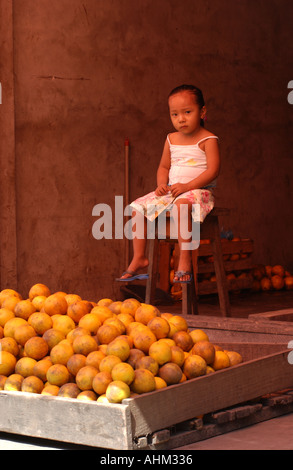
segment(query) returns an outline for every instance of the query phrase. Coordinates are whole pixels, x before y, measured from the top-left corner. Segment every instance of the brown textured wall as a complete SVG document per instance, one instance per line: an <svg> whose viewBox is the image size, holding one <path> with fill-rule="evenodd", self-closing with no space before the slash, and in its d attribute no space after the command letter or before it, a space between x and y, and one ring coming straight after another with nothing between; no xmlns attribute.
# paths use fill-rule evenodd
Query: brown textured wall
<svg viewBox="0 0 293 470"><path fill-rule="evenodd" d="M173 129L169 121L166 98L172 88L184 82L194 83L203 89L208 107L207 127L221 138L222 169L217 192L219 203L232 209L231 215L222 222L238 235L255 239L255 262L282 263L293 269L292 236L292 130L293 106L287 103L287 84L292 77L292 51L291 28L292 2L284 0L186 0L182 2L168 0L13 0L13 20L10 25L13 36L14 65L8 65L10 75L14 71L17 264L18 288L24 292L35 282L45 282L54 290L72 291L93 300L106 296L119 297L119 287L112 281L124 268L124 243L120 240L95 240L92 235L92 208L99 203L114 204L114 195L122 195L124 190L124 138L130 138L130 195L132 199L154 188L156 171L166 134ZM11 0L0 0L5 11Z"/></svg>

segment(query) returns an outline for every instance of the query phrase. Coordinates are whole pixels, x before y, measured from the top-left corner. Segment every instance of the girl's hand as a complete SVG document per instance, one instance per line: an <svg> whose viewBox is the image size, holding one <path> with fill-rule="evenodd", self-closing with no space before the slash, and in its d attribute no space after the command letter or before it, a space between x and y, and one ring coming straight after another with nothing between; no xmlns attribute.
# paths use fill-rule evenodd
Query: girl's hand
<svg viewBox="0 0 293 470"><path fill-rule="evenodd" d="M176 183L176 184L171 185L171 193L173 197L177 197L181 194L189 190L187 184L180 183Z"/></svg>
<svg viewBox="0 0 293 470"><path fill-rule="evenodd" d="M155 192L156 196L161 196L165 195L170 191L170 187L166 184L161 184L156 188Z"/></svg>

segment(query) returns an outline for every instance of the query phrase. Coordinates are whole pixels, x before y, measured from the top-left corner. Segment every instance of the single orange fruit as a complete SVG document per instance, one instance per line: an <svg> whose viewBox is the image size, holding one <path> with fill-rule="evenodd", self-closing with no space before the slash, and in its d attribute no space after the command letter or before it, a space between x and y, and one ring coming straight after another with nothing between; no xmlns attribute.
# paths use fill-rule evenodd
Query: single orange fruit
<svg viewBox="0 0 293 470"><path fill-rule="evenodd" d="M36 312L32 314L31 314L28 320L29 325L31 325L34 329L38 335L43 335L48 329L52 328L53 324L51 317L46 313L44 312Z"/></svg>
<svg viewBox="0 0 293 470"><path fill-rule="evenodd" d="M126 384L130 385L134 379L135 375L133 367L130 364L123 362L116 364L113 368L111 372L112 380L114 381L118 380L119 381L125 382Z"/></svg>
<svg viewBox="0 0 293 470"><path fill-rule="evenodd" d="M88 335L80 335L82 336L77 336L73 341L72 345L74 353L77 354L81 354L85 356L87 356L90 352L98 350L98 345L96 341L92 336Z"/></svg>
<svg viewBox="0 0 293 470"><path fill-rule="evenodd" d="M110 382L112 382L112 377L110 372L108 371L101 371L103 372L98 372L93 379L92 383L92 387L95 392L99 395L106 393L106 390Z"/></svg>
<svg viewBox="0 0 293 470"><path fill-rule="evenodd" d="M63 385L62 385L59 390L58 392L58 396L62 397L73 398L77 398L77 397L81 391L77 385L76 383L67 383Z"/></svg>
<svg viewBox="0 0 293 470"><path fill-rule="evenodd" d="M267 277L263 277L260 281L260 287L262 291L267 291L271 290L272 286L272 284L271 279L270 279Z"/></svg>
<svg viewBox="0 0 293 470"><path fill-rule="evenodd" d="M83 315L78 324L78 326L87 330L93 335L95 335L102 324L102 323L100 319L97 314L92 313L88 313L84 315Z"/></svg>
<svg viewBox="0 0 293 470"><path fill-rule="evenodd" d="M147 325L150 329L155 335L157 339L160 339L165 338L168 336L170 329L170 325L168 321L164 318L157 316L155 317L149 321Z"/></svg>
<svg viewBox="0 0 293 470"><path fill-rule="evenodd" d="M14 309L15 316L18 317L22 318L26 320L30 317L30 315L36 311L36 309L30 300L26 299L28 300L22 300L17 303Z"/></svg>
<svg viewBox="0 0 293 470"><path fill-rule="evenodd" d="M68 333L75 328L75 322L68 315L64 314L65 315L59 315L53 318L53 328L62 331L66 337Z"/></svg>
<svg viewBox="0 0 293 470"><path fill-rule="evenodd" d="M16 364L17 363L16 358L14 355L7 351L2 351L1 354L0 371L0 375L8 376L12 374L14 372Z"/></svg>
<svg viewBox="0 0 293 470"><path fill-rule="evenodd" d="M26 324L18 326L15 330L14 335L16 342L22 346L24 346L27 341L31 338L37 335L36 331L34 329L31 325L27 324Z"/></svg>
<svg viewBox="0 0 293 470"><path fill-rule="evenodd" d="M57 396L60 388L59 386L50 384L48 383L49 384L45 385L41 393L41 395L52 396Z"/></svg>
<svg viewBox="0 0 293 470"><path fill-rule="evenodd" d="M67 309L67 315L71 318L72 318L75 323L78 324L82 317L87 314L89 313L89 308L87 304L83 301L81 300L77 300L69 305Z"/></svg>
<svg viewBox="0 0 293 470"><path fill-rule="evenodd" d="M92 309L91 312L97 315L101 322L102 323L108 318L112 317L113 316L113 312L106 306L100 305L99 304Z"/></svg>
<svg viewBox="0 0 293 470"><path fill-rule="evenodd" d="M3 327L4 327L8 320L9 320L15 317L15 316L14 312L9 309L5 308L0 308L0 326Z"/></svg>
<svg viewBox="0 0 293 470"><path fill-rule="evenodd" d="M195 330L191 330L190 333L189 333L192 338L193 342L196 343L200 341L209 341L209 338L207 334L203 330L199 329L193 329Z"/></svg>
<svg viewBox="0 0 293 470"><path fill-rule="evenodd" d="M111 324L104 324L99 327L99 328L97 332L97 337L100 344L107 344L111 342L114 339L121 334L117 327L115 325Z"/></svg>
<svg viewBox="0 0 293 470"><path fill-rule="evenodd" d="M130 389L128 385L124 382L117 380L116 381L112 381L108 386L106 392L106 398L108 399L109 403L121 403L123 399L129 398L130 394Z"/></svg>
<svg viewBox="0 0 293 470"><path fill-rule="evenodd" d="M27 377L33 375L33 371L34 367L37 363L38 362L34 359L29 357L22 357L16 362L15 369L15 373L22 375L23 377Z"/></svg>
<svg viewBox="0 0 293 470"><path fill-rule="evenodd" d="M183 349L176 345L174 346L170 346L171 352L171 361L169 361L175 363L180 367L182 367L184 363L185 359L185 355Z"/></svg>
<svg viewBox="0 0 293 470"><path fill-rule="evenodd" d="M1 339L0 340L0 353L4 351L10 352L12 354L16 357L18 356L19 352L19 347L17 342L14 338L10 337L5 337ZM1 359L1 354L0 356L0 361Z"/></svg>
<svg viewBox="0 0 293 470"><path fill-rule="evenodd" d="M31 338L25 343L24 348L25 352L27 356L37 360L44 358L47 354L49 350L47 342L41 337L36 336Z"/></svg>
<svg viewBox="0 0 293 470"><path fill-rule="evenodd" d="M159 316L159 310L154 306L148 304L142 303L141 304L137 309L136 309L134 317L135 321L138 322L142 323L145 325L147 325L151 319L157 316Z"/></svg>
<svg viewBox="0 0 293 470"><path fill-rule="evenodd" d="M99 371L95 367L91 366L85 366L79 370L75 378L76 383L80 389L81 390L91 390L92 388L92 383L94 378L97 374Z"/></svg>
<svg viewBox="0 0 293 470"><path fill-rule="evenodd" d="M106 306L106 307L110 305L113 301L112 299L106 298L102 298L104 299L100 299L97 303L97 306Z"/></svg>
<svg viewBox="0 0 293 470"><path fill-rule="evenodd" d="M146 354L148 354L151 344L157 341L157 339L153 332L146 326L141 330L137 329L133 331L133 335L132 337L134 346L136 349L140 349Z"/></svg>
<svg viewBox="0 0 293 470"><path fill-rule="evenodd" d="M52 328L50 328L44 332L43 337L47 343L49 348L49 351L51 351L51 349L61 341L65 339L65 337L64 333L56 329Z"/></svg>
<svg viewBox="0 0 293 470"><path fill-rule="evenodd" d="M111 303L108 306L108 307L114 314L118 314L121 313L121 309L122 301L115 301Z"/></svg>
<svg viewBox="0 0 293 470"><path fill-rule="evenodd" d="M130 386L131 391L132 391L139 394L150 392L155 390L156 388L156 384L154 376L149 370L145 369L136 369L135 372L135 376L133 381Z"/></svg>
<svg viewBox="0 0 293 470"><path fill-rule="evenodd" d="M174 315L168 320L170 324L175 326L175 328L179 331L186 331L188 330L188 326L187 322L184 317L182 317L179 315Z"/></svg>
<svg viewBox="0 0 293 470"><path fill-rule="evenodd" d="M237 365L243 362L243 360L242 355L235 351L225 350L224 352L228 355L229 359L230 365L231 366Z"/></svg>
<svg viewBox="0 0 293 470"><path fill-rule="evenodd" d="M21 390L22 392L26 392L40 394L44 387L44 384L42 380L37 377L33 376L28 376L22 381Z"/></svg>
<svg viewBox="0 0 293 470"><path fill-rule="evenodd" d="M161 342L156 341L150 345L148 353L160 366L166 363L171 361L172 356L171 347L165 342Z"/></svg>
<svg viewBox="0 0 293 470"><path fill-rule="evenodd" d="M133 298L128 298L130 299L127 299L122 302L120 310L122 314L130 314L133 318L134 316L136 311L141 305L141 304L138 300Z"/></svg>
<svg viewBox="0 0 293 470"><path fill-rule="evenodd" d="M212 362L211 366L215 371L230 367L230 363L229 356L223 351L216 350L215 354L215 358L213 364Z"/></svg>
<svg viewBox="0 0 293 470"><path fill-rule="evenodd" d="M68 360L66 365L70 373L74 376L76 376L76 375L80 369L86 365L86 356L85 356L81 354L73 354Z"/></svg>
<svg viewBox="0 0 293 470"><path fill-rule="evenodd" d="M4 384L4 388L2 388L6 391L21 391L21 386L24 379L24 377L19 374L11 374L7 379Z"/></svg>
<svg viewBox="0 0 293 470"><path fill-rule="evenodd" d="M43 296L47 297L51 295L50 289L44 284L40 283L37 283L32 286L29 291L29 299L32 300L36 297L39 296Z"/></svg>
<svg viewBox="0 0 293 470"><path fill-rule="evenodd" d="M289 275L284 278L285 286L285 288L288 290L292 290L293 288L293 276L291 275Z"/></svg>
<svg viewBox="0 0 293 470"><path fill-rule="evenodd" d="M54 293L47 297L46 301L45 301L43 306L45 313L46 313L51 316L57 314L65 315L67 312L68 305L64 295L60 293Z"/></svg>
<svg viewBox="0 0 293 470"><path fill-rule="evenodd" d="M158 376L155 376L156 390L163 389L161 388L166 388L167 386L167 385L166 381L162 378Z"/></svg>
<svg viewBox="0 0 293 470"><path fill-rule="evenodd" d="M117 337L107 345L106 355L114 355L118 356L121 360L121 361L125 361L128 359L130 352L130 347L128 341L122 337Z"/></svg>
<svg viewBox="0 0 293 470"><path fill-rule="evenodd" d="M66 383L68 383L70 378L70 374L67 368L64 364L53 364L48 370L46 375L47 377L47 381L52 385L56 385L60 387Z"/></svg>
<svg viewBox="0 0 293 470"><path fill-rule="evenodd" d="M175 332L172 338L175 342L176 345L180 347L183 351L190 351L190 350L193 346L193 340L191 336L187 331L181 330L176 332Z"/></svg>
<svg viewBox="0 0 293 470"><path fill-rule="evenodd" d="M193 347L192 348L191 353L197 355L201 356L206 362L207 364L211 364L214 362L215 354L215 349L213 345L213 344L208 341L200 341L196 343L195 343Z"/></svg>
<svg viewBox="0 0 293 470"><path fill-rule="evenodd" d="M76 398L79 400L84 401L96 401L97 399L97 395L91 390L86 390L81 392L80 392Z"/></svg>
<svg viewBox="0 0 293 470"><path fill-rule="evenodd" d="M159 376L169 385L175 384L179 383L182 377L182 369L175 363L169 362L160 367L159 372Z"/></svg>
<svg viewBox="0 0 293 470"><path fill-rule="evenodd" d="M65 298L67 302L68 306L73 303L77 301L81 301L83 299L77 294L67 294L66 293Z"/></svg>
<svg viewBox="0 0 293 470"><path fill-rule="evenodd" d="M153 373L154 377L158 372L159 368L159 365L157 361L152 357L148 355L144 355L135 361L135 369L146 369Z"/></svg>
<svg viewBox="0 0 293 470"><path fill-rule="evenodd" d="M183 367L183 372L187 378L188 379L190 379L204 375L205 375L206 371L207 365L204 359L200 356L191 354L185 360Z"/></svg>
<svg viewBox="0 0 293 470"><path fill-rule="evenodd" d="M279 275L276 274L271 277L271 282L273 289L278 290L279 290L283 289L285 285L285 281L283 277Z"/></svg>
<svg viewBox="0 0 293 470"><path fill-rule="evenodd" d="M50 357L53 364L61 364L66 365L71 356L73 356L74 352L74 350L72 346L68 344L63 343L62 345L61 342L60 342L51 349L50 353Z"/></svg>

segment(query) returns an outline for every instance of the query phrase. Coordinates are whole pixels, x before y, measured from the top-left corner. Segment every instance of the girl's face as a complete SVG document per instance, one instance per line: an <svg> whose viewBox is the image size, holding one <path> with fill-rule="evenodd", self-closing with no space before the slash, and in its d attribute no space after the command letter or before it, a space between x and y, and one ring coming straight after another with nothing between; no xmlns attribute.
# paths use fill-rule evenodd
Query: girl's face
<svg viewBox="0 0 293 470"><path fill-rule="evenodd" d="M177 131L182 133L186 135L193 135L199 130L200 126L200 121L204 118L206 111L205 107L200 108L196 101L196 97L192 93L188 91L183 91L171 96L169 100L170 117L174 127Z"/></svg>

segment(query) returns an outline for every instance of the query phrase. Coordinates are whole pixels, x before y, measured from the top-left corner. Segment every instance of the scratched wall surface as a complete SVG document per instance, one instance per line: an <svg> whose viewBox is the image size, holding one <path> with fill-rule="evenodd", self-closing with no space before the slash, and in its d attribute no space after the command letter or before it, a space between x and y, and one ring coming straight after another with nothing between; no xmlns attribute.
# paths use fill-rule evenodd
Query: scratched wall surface
<svg viewBox="0 0 293 470"><path fill-rule="evenodd" d="M292 129L293 106L287 102L287 85L292 76L292 43L290 17L293 3L285 0L234 1L230 0L187 0L183 1L161 0L15 0L13 4L15 123L17 256L18 289L24 293L34 282L45 282L52 289L78 293L92 301L105 296L119 298L119 286L112 281L124 270L124 245L122 240L95 240L92 235L92 210L95 204L108 203L113 209L115 195L124 195L124 138L130 138L130 199L154 189L155 176L166 134L171 130L167 107L167 95L172 88L184 82L194 83L202 88L206 97L208 112L207 127L221 138L222 168L217 191L218 203L231 209L231 215L222 221L223 225L232 229L236 235L253 238L255 242L255 261L269 264L282 263L293 269L292 236Z"/></svg>

